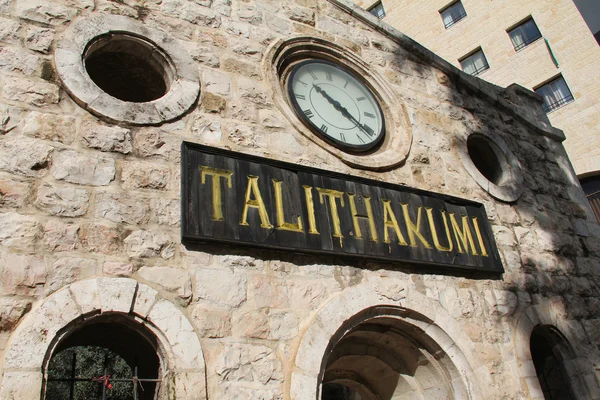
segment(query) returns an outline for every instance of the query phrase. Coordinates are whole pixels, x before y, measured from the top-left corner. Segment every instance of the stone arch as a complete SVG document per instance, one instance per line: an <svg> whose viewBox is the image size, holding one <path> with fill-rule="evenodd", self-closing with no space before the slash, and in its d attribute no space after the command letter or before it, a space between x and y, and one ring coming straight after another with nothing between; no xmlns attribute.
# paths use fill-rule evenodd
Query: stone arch
<svg viewBox="0 0 600 400"><path fill-rule="evenodd" d="M328 353L339 339L355 325L354 316L360 319L367 315L371 317L384 316L399 319L419 330L439 347L455 367L465 388L464 398L478 399L483 397L483 388L492 383L490 373L478 355L472 351L473 346L471 341L458 324L437 302L416 291L409 291L397 287L383 288L376 287L373 283L366 283L349 288L332 298L318 309L304 325L304 329L290 358L293 364L289 366L287 380L289 384L289 400L321 399L321 384L324 373L324 364Z"/></svg>
<svg viewBox="0 0 600 400"><path fill-rule="evenodd" d="M531 399L543 400L544 396L538 379L531 352L530 342L532 333L536 327L547 327L553 329L561 343L557 348L564 363L565 371L571 383L574 394L577 399L600 399L600 390L592 367L585 356L585 350L579 348L587 339L582 331L581 325L575 321L565 321L549 304L543 303L530 306L523 310L517 318L515 339L514 343L518 366L519 375L522 381L522 385L527 387Z"/></svg>
<svg viewBox="0 0 600 400"><path fill-rule="evenodd" d="M206 381L204 357L199 339L193 327L185 315L170 301L164 298L155 289L129 278L97 278L76 282L54 293L36 304L20 323L8 341L2 366L3 371L0 389L0 398L8 400L28 400L40 398L46 366L54 348L68 332L68 327L79 321L94 315L109 313L123 315L144 326L156 336L165 370L164 377L168 386L165 392L179 399L198 399L202 400L206 398Z"/></svg>

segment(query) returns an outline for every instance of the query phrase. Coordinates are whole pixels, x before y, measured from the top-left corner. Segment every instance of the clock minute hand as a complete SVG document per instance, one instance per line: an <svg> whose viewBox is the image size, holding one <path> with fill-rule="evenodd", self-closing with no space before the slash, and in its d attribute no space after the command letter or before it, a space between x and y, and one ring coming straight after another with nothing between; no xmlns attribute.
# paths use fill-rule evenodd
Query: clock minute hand
<svg viewBox="0 0 600 400"><path fill-rule="evenodd" d="M329 103L333 105L336 110L341 112L342 114L366 133L370 136L374 135L367 129L344 107L337 101L333 99L330 95L327 94L325 90L314 84L313 86L317 92L327 99Z"/></svg>

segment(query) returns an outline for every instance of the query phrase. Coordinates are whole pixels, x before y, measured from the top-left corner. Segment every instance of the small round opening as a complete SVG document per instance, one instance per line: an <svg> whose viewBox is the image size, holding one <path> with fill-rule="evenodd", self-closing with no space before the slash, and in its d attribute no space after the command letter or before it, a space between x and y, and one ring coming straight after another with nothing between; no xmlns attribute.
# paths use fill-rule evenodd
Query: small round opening
<svg viewBox="0 0 600 400"><path fill-rule="evenodd" d="M471 135L467 140L467 145L468 153L474 165L485 178L496 185L500 185L504 179L505 171L502 163L494 146L489 140L484 137L477 135Z"/></svg>
<svg viewBox="0 0 600 400"><path fill-rule="evenodd" d="M131 102L147 102L161 98L168 92L171 79L173 74L166 57L155 45L143 39L130 35L114 33L98 37L89 45L84 56L84 61L86 70L93 82L108 94L120 100Z"/></svg>

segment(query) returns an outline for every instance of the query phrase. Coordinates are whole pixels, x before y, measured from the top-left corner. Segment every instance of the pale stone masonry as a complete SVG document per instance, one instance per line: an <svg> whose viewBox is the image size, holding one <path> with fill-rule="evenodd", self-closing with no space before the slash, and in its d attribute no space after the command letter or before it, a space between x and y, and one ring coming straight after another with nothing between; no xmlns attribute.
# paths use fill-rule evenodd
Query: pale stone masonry
<svg viewBox="0 0 600 400"><path fill-rule="evenodd" d="M550 113L549 118L553 125L564 130L567 139L564 144L578 176L598 175L600 171L600 75L597 66L600 62L600 47L572 0L540 0L497 2L484 2L476 0L461 0L467 16L446 30L439 12L455 1L447 0L429 0L423 1L401 0L382 0L387 14L383 20L414 39L446 60L460 68L459 60L479 47L483 50L490 68L477 76L483 79L504 87L516 83L530 89L537 88L561 73L574 97L574 101ZM543 38L515 52L507 31L530 16L534 19L543 37L547 39L559 66L554 63ZM366 9L376 2L371 0L364 0L355 2Z"/></svg>
<svg viewBox="0 0 600 400"><path fill-rule="evenodd" d="M563 132L551 126L536 96L516 84L504 89L465 74L425 48L345 0L0 0L0 400L40 400L48 389L48 363L77 332L94 321L135 330L153 346L159 358L160 399L281 400L328 400L321 387L338 383L361 394L363 399L543 399L530 338L542 328L553 332L552 348L577 399L600 399L600 233L563 146ZM397 262L368 261L216 244L181 243L181 141L186 141L477 201L484 204L504 268L503 274L488 274ZM303 37L301 48L327 48L363 67L389 104L382 105L389 123L384 144L369 155L347 154L310 133L288 107L272 64L277 50L291 39ZM87 74L63 76L64 71L77 71L81 59L73 49L85 50L86 38L94 32L130 32L134 38L147 37L171 59L173 77L186 78L159 100L124 105L89 83ZM471 160L466 142L472 133L488 139L499 156L503 173L497 185L487 180ZM592 99L578 89L580 79L563 70L578 100L555 114L567 118L569 108Z"/></svg>

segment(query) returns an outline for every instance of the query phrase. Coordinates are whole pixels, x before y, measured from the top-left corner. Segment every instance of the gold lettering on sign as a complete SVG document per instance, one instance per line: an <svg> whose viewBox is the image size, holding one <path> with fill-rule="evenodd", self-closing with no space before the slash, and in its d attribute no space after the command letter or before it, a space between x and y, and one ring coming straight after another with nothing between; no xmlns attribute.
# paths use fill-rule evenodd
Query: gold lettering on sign
<svg viewBox="0 0 600 400"><path fill-rule="evenodd" d="M340 238L340 245L342 245L342 241L343 237L341 230L340 220L337 206L336 199L339 199L341 207L344 207L344 200L343 198L344 192L339 191L331 189L316 188L319 193L320 203L323 204L324 202L324 197L328 197L329 201L330 210L334 232L334 237Z"/></svg>
<svg viewBox="0 0 600 400"><path fill-rule="evenodd" d="M212 199L213 211L212 220L217 221L223 221L224 219L222 209L222 195L221 191L220 178L226 179L227 185L228 188L232 188L232 179L233 171L225 170L204 166L200 166L201 174L201 184L206 184L206 176L210 176L212 179Z"/></svg>
<svg viewBox="0 0 600 400"><path fill-rule="evenodd" d="M424 246L428 249L432 248L429 243L421 233L420 230L421 226L422 206L418 206L417 218L416 225L410 218L408 204L401 203L410 243L411 247L418 247L415 237L419 239Z"/></svg>
<svg viewBox="0 0 600 400"><path fill-rule="evenodd" d="M390 243L389 228L393 228L398 240L399 245L407 246L408 244L400 230L399 225L396 218L392 208L391 207L391 200L382 200L383 208L384 234L384 243Z"/></svg>
<svg viewBox="0 0 600 400"><path fill-rule="evenodd" d="M319 233L316 227L316 222L314 206L312 192L312 187L307 185L303 185L307 207L308 220L309 226L309 234L314 234L318 235Z"/></svg>
<svg viewBox="0 0 600 400"><path fill-rule="evenodd" d="M240 225L249 226L247 221L248 211L250 207L258 209L259 216L261 221L261 228L271 229L274 226L270 223L267 211L258 186L258 181L259 177L250 175L248 175L248 184L245 196L245 201Z"/></svg>
<svg viewBox="0 0 600 400"><path fill-rule="evenodd" d="M435 248L440 251L449 252L453 251L453 244L448 224L446 213L443 209L441 213L444 225L446 235L448 243L448 247L443 246L440 244L438 236L433 217L433 209L427 207L425 208L427 215L428 219L430 228L432 235Z"/></svg>
<svg viewBox="0 0 600 400"><path fill-rule="evenodd" d="M481 232L479 226L477 217L472 217L473 224L475 229L478 240L482 254L480 255L487 257L488 255L487 251L485 247Z"/></svg>
<svg viewBox="0 0 600 400"><path fill-rule="evenodd" d="M478 255L477 251L475 247L470 227L467 216L462 216L462 231L453 213L449 213L452 227L457 244L459 253L469 253L469 247L470 245L472 255Z"/></svg>
<svg viewBox="0 0 600 400"><path fill-rule="evenodd" d="M371 197L363 197L365 204L367 215L362 215L358 213L355 202L355 194L351 193L346 193L348 197L349 201L350 209L353 220L354 229L355 233L355 238L362 239L362 234L361 229L359 223L359 219L367 219L369 224L370 236L371 236L370 240L376 242L378 241L378 235L375 223L371 205Z"/></svg>
<svg viewBox="0 0 600 400"><path fill-rule="evenodd" d="M283 209L282 183L283 181L272 179L274 190L276 207L276 211L277 229L280 230L298 232L304 233L302 221L300 216L297 217L297 223L285 222L284 207Z"/></svg>

